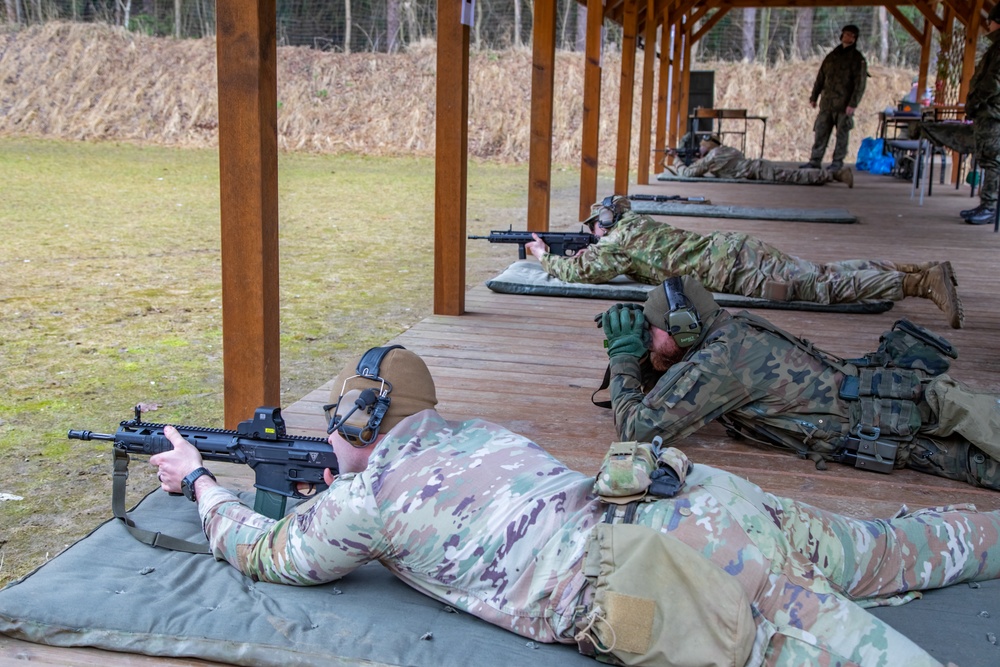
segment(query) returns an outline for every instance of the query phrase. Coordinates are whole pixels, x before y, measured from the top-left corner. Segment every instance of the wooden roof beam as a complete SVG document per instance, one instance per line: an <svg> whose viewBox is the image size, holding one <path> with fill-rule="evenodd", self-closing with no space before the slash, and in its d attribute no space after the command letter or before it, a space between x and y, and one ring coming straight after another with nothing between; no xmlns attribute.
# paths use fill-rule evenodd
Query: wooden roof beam
<svg viewBox="0 0 1000 667"><path fill-rule="evenodd" d="M932 3L925 0L923 1L919 0L912 5L917 8L925 18L928 21L940 32L945 31L946 27L943 18L938 16L936 12L937 2Z"/></svg>
<svg viewBox="0 0 1000 667"><path fill-rule="evenodd" d="M724 17L730 11L730 7L720 7L698 30L697 32L692 35L692 42L696 43Z"/></svg>
<svg viewBox="0 0 1000 667"><path fill-rule="evenodd" d="M918 43L922 43L923 39L923 31L917 29L903 13L895 5L885 5L888 11L897 21Z"/></svg>

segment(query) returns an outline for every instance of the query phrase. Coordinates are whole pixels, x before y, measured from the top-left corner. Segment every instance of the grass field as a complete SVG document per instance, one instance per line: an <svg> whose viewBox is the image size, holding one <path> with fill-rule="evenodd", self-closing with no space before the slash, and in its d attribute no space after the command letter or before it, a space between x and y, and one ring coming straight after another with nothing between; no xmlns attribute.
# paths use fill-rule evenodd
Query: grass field
<svg viewBox="0 0 1000 667"><path fill-rule="evenodd" d="M0 586L29 572L110 517L110 448L108 443L67 440L69 428L112 432L138 402L159 406L150 421L222 426L221 294L218 155L213 151L2 138L0 146L0 350L0 536ZM349 357L391 338L432 312L433 159L379 158L285 154L279 156L281 395L284 406L335 376ZM470 235L525 224L527 166L472 163L469 169L468 226ZM552 229L576 229L578 173L557 169L553 174ZM469 241L468 285L482 282L517 258L514 247ZM156 486L148 465L132 465L130 487L136 495Z"/></svg>

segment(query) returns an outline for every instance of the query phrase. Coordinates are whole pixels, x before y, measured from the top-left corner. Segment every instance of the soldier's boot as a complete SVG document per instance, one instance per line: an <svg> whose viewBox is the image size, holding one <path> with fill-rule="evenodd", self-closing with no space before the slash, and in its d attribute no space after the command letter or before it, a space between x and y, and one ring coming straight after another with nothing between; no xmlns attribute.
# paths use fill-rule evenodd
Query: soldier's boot
<svg viewBox="0 0 1000 667"><path fill-rule="evenodd" d="M938 261L927 261L929 262L913 263L905 263L893 262L894 270L904 273L920 273L930 269L942 263ZM957 281L953 284L958 285Z"/></svg>
<svg viewBox="0 0 1000 667"><path fill-rule="evenodd" d="M980 212L987 207L982 204L980 204L973 208L960 211L960 217L967 220L970 217Z"/></svg>
<svg viewBox="0 0 1000 667"><path fill-rule="evenodd" d="M1000 490L1000 462L990 457L979 448L965 440L953 439L938 441L917 437L908 447L909 451L906 466L919 471L995 490Z"/></svg>
<svg viewBox="0 0 1000 667"><path fill-rule="evenodd" d="M822 166L820 162L810 160L809 162L799 165L798 169L820 169Z"/></svg>
<svg viewBox="0 0 1000 667"><path fill-rule="evenodd" d="M835 181L845 183L849 188L853 188L854 182L854 173L852 168L848 167L847 168L843 168L833 172L833 177Z"/></svg>
<svg viewBox="0 0 1000 667"><path fill-rule="evenodd" d="M835 161L830 163L830 171L836 171L843 170L844 166L842 161Z"/></svg>
<svg viewBox="0 0 1000 667"><path fill-rule="evenodd" d="M967 223L975 225L983 225L995 222L996 212L995 208L983 206L976 212L964 219Z"/></svg>
<svg viewBox="0 0 1000 667"><path fill-rule="evenodd" d="M904 274L902 287L904 296L913 296L930 299L948 316L951 327L957 329L963 328L964 320L964 310L956 288L957 282L950 262L946 261L922 272Z"/></svg>

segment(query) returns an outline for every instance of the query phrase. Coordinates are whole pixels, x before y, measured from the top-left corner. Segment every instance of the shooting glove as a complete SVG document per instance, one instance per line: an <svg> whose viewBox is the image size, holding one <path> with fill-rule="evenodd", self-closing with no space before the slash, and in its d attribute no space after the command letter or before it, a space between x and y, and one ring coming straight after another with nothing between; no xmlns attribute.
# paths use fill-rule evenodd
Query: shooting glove
<svg viewBox="0 0 1000 667"><path fill-rule="evenodd" d="M626 355L640 358L646 353L650 340L650 336L641 305L635 304L616 304L602 314L600 323L603 328L606 338L606 346L609 358L621 355Z"/></svg>

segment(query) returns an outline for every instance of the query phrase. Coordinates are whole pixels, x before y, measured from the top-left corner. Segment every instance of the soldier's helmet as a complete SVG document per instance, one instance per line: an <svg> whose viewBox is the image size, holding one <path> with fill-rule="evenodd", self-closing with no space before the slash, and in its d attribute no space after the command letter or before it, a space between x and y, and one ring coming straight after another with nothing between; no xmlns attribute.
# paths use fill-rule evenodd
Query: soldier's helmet
<svg viewBox="0 0 1000 667"><path fill-rule="evenodd" d="M667 289L671 279L649 291L643 309L644 317L649 324L670 333L679 347L686 348L698 343L703 337L709 326L716 318L721 309L710 292L694 277L686 275L680 278L681 289Z"/></svg>
<svg viewBox="0 0 1000 667"><path fill-rule="evenodd" d="M328 433L337 430L349 443L364 446L372 442L380 434L386 433L402 420L421 411L434 408L437 402L434 382L425 362L417 355L399 345L371 349L345 366L332 385L329 405L323 406L329 420Z"/></svg>
<svg viewBox="0 0 1000 667"><path fill-rule="evenodd" d="M626 196L620 195L612 195L606 197L600 202L593 205L591 209L591 216L583 222L592 229L595 223L603 229L607 230L613 228L627 212L631 210L631 202Z"/></svg>

